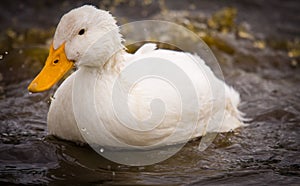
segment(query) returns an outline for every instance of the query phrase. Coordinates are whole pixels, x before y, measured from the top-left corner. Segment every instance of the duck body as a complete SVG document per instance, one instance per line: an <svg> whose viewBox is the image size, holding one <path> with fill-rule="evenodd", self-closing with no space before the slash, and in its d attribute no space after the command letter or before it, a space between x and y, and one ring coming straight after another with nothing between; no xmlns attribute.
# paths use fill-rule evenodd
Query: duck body
<svg viewBox="0 0 300 186"><path fill-rule="evenodd" d="M99 134L95 142L105 146L122 146L123 143L138 146L147 146L157 144L173 134L175 130L179 131L172 139L168 138L167 144L185 141L188 136L191 139L212 132L228 132L242 125L240 113L237 109L237 105L239 102L239 94L233 89L217 78L199 57L187 53L160 49L143 52L138 51L132 55L123 51L117 59L118 63L114 68L119 69L119 71L101 70L94 68L82 68L75 72L63 82L56 92L52 101L48 115L48 129L49 133L64 139L74 141L85 142L84 133L81 129L86 127L86 130L91 130L94 134ZM149 59L150 57L168 60L179 66L189 75L197 93L198 100L189 100L191 103L197 101L199 102L198 118L196 124L193 117L182 125L190 125L190 127L178 125L181 113L180 98L173 89L164 82L155 78L146 80L135 86L129 93L128 104L128 108L131 114L139 121L145 121L151 114L151 101L155 98L161 99L165 104L164 120L156 126L153 130L143 131L135 130L125 126L116 115L113 105L112 97L113 87L120 72L134 61L145 59ZM210 87L212 83L225 91L220 91L219 99L215 99ZM207 81L207 76L203 74L198 74L193 60L197 60L205 72L205 74L209 74L209 81ZM212 121L213 116L220 112L224 113L223 121ZM91 95L91 90L95 91L96 95L93 103L87 101ZM77 86L80 91L80 95L74 96L74 86ZM154 44L145 44L140 50L147 47ZM97 116L92 116L93 110L97 110ZM81 119L76 118L75 114L80 115ZM186 131L186 127L194 130L192 131ZM78 122L85 123L78 126ZM109 62L115 64L115 61ZM143 122L137 124L143 125Z"/></svg>
<svg viewBox="0 0 300 186"><path fill-rule="evenodd" d="M127 53L124 49L121 38L114 20L110 14L91 6L83 6L70 12L63 17L57 28L46 64L42 71L30 85L28 90L35 92L47 90L60 79L65 71L60 68L70 69L70 64L74 64L79 68L67 78L59 87L55 93L49 109L47 120L49 134L69 141L94 143L106 146L120 147L165 145L184 142L190 139L214 132L227 132L235 129L243 125L241 112L237 108L240 101L239 93L215 76L211 70L199 56L183 52L160 49L156 49L156 45L151 43L145 44L133 54ZM140 73L145 71L148 76L138 79L133 84L130 80L135 73ZM165 72L175 78L175 83L168 79L161 78L152 75ZM126 70L147 61L136 70L126 75ZM103 37L104 32L109 32L111 37ZM147 64L156 64L158 60L164 62L157 66ZM118 87L118 82L125 85L125 89ZM181 80L188 78L188 83ZM180 72L185 77L181 79ZM126 90L127 82L130 88ZM58 70L61 74L57 75ZM179 87L179 91L175 89Z"/></svg>

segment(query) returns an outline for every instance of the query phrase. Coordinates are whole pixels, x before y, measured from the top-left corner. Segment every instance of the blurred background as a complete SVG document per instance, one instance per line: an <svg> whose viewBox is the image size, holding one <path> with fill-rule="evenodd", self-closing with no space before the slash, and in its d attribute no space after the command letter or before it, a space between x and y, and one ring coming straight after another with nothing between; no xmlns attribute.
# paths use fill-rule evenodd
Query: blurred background
<svg viewBox="0 0 300 186"><path fill-rule="evenodd" d="M0 8L0 180L1 185L26 184L75 184L127 184L131 185L156 184L224 185L228 184L243 185L265 184L280 185L285 184L300 185L300 83L300 1L296 0L200 0L188 0L184 1L174 0L155 1L149 0L140 1L122 0L77 1L65 0L57 1L45 0L41 1L29 0L18 1L14 0L2 0ZM224 75L225 81L240 92L242 100L240 108L251 120L246 127L230 133L220 134L206 151L200 153L197 149L198 141L189 142L177 155L156 165L141 167L118 165L100 157L88 147L83 147L47 136L46 118L51 97L58 86L47 92L31 95L27 90L28 85L42 67L48 54L48 50L57 24L63 14L84 4L91 4L111 12L120 25L133 21L150 19L171 21L184 26L194 32L208 44L217 58Z"/></svg>

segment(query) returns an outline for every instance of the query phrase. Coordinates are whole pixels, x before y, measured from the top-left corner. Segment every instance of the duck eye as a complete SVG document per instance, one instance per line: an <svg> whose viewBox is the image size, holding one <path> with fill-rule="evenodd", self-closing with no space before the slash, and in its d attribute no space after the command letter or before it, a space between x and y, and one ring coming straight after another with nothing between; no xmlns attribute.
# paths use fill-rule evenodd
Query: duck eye
<svg viewBox="0 0 300 186"><path fill-rule="evenodd" d="M85 33L85 29L81 29L78 33L78 35L83 35Z"/></svg>

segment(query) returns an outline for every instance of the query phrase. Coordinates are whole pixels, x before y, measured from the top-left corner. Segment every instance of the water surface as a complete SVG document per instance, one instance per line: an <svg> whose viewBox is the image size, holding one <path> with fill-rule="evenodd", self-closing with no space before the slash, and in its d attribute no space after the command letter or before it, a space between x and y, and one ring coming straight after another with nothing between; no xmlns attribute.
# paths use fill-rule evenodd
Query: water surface
<svg viewBox="0 0 300 186"><path fill-rule="evenodd" d="M62 14L68 10L83 3L81 2L65 1L61 3L48 2L41 4L35 1L23 1L16 6L8 2L6 7L1 7L1 26L0 94L0 179L1 185L26 184L76 185L85 184L114 184L121 185L166 184L179 185L183 184L198 185L254 185L258 184L275 185L300 185L300 134L300 106L299 29L299 16L292 13L299 12L299 2L290 0L283 3L279 0L269 1L231 1L191 1L187 3L171 2L147 4L139 3L132 5L124 3L117 5L103 1L92 3L112 9L120 23L146 18L169 20L184 25L203 37L209 44L220 62L226 81L240 92L242 100L241 109L252 120L248 122L248 126L226 134L219 134L210 147L203 152L198 151L199 140L189 142L179 153L165 161L151 166L135 167L119 165L104 159L87 146L79 146L70 142L63 141L47 135L46 118L51 97L57 87L45 93L29 94L26 88L44 63L53 29ZM218 14L213 20L211 15L217 11L223 16L235 14L235 9L221 9L230 5L237 9L237 15L233 22L223 25L218 22ZM220 26L214 27L207 22L210 18ZM48 15L53 16L49 21Z"/></svg>

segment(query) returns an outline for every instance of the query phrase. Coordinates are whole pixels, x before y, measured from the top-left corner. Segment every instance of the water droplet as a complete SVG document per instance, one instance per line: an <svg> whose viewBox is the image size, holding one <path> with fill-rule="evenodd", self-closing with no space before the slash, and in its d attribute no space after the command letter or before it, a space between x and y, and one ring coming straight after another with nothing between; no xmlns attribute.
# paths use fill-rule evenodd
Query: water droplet
<svg viewBox="0 0 300 186"><path fill-rule="evenodd" d="M112 175L115 176L115 172L113 170Z"/></svg>
<svg viewBox="0 0 300 186"><path fill-rule="evenodd" d="M100 148L100 152L103 153L104 151L104 149L102 148Z"/></svg>
<svg viewBox="0 0 300 186"><path fill-rule="evenodd" d="M52 96L50 96L50 100L51 102L55 100L55 98L52 94Z"/></svg>
<svg viewBox="0 0 300 186"><path fill-rule="evenodd" d="M3 58L3 55L0 55L0 60L4 59Z"/></svg>
<svg viewBox="0 0 300 186"><path fill-rule="evenodd" d="M81 129L84 133L86 130L86 128L81 128Z"/></svg>
<svg viewBox="0 0 300 186"><path fill-rule="evenodd" d="M8 51L5 51L6 56L8 53Z"/></svg>

